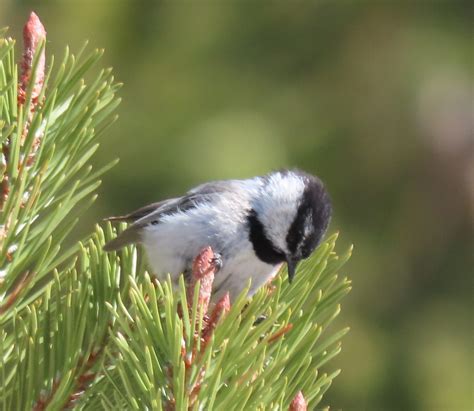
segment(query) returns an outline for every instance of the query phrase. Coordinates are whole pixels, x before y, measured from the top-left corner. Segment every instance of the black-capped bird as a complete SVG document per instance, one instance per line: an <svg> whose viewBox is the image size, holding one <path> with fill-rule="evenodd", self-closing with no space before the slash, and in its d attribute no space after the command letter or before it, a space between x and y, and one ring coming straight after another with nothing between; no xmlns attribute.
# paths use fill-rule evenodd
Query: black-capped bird
<svg viewBox="0 0 474 411"><path fill-rule="evenodd" d="M209 182L198 186L181 197L169 199L149 205L125 216L112 217L108 220L131 222L130 226L103 247L105 251L117 250L131 243L139 243L144 245L152 271L160 278L166 278L168 272L177 285L180 273L189 274L194 259L204 247L209 246L220 256L220 268L215 277L213 288L213 300L217 300L228 290L232 300L246 287L251 277L250 295L275 275L283 263L287 263L289 282L293 279L298 262L310 256L322 239L331 218L331 201L326 189L319 178L298 170L283 170L244 180L226 180Z"/></svg>

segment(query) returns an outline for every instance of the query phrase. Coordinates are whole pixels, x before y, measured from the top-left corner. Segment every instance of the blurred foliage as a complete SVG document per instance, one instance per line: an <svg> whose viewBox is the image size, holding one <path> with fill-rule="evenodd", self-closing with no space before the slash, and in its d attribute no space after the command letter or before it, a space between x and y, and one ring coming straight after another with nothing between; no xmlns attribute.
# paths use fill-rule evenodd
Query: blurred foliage
<svg viewBox="0 0 474 411"><path fill-rule="evenodd" d="M472 266L474 187L472 4L468 1L347 1L341 0L240 2L78 1L1 1L0 26L9 25L16 38L30 9L37 11L48 29L48 50L59 55L65 35L77 49L86 38L96 47L102 47L119 80L125 83L119 121L109 130L96 161L101 164L120 156L121 162L105 178L100 197L83 229L90 233L93 221L177 194L204 180L257 175L282 166L297 166L322 177L332 194L336 214L330 232L340 229L357 247L350 267L355 287L345 307L345 319L352 329L337 363L344 371L329 393L328 402L344 409L435 409L464 410L473 408Z"/></svg>

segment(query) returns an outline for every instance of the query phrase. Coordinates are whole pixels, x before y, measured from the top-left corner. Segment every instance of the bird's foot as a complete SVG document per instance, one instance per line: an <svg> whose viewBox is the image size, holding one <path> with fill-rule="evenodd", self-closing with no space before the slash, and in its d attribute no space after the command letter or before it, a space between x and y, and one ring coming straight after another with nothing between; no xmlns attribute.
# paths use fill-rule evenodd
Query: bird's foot
<svg viewBox="0 0 474 411"><path fill-rule="evenodd" d="M214 253L214 257L210 259L209 263L211 264L215 271L215 272L219 271L222 267L223 264L222 257L220 254L216 253Z"/></svg>

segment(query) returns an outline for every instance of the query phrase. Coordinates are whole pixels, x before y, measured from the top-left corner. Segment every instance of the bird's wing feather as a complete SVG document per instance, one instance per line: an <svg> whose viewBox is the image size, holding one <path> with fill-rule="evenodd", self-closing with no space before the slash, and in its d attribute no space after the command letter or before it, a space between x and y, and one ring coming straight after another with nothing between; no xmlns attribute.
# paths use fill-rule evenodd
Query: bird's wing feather
<svg viewBox="0 0 474 411"><path fill-rule="evenodd" d="M132 222L131 225L114 239L110 241L103 247L105 251L112 251L117 250L129 244L141 242L141 232L143 228L152 224L159 224L161 216L163 216L185 211L195 207L204 202L214 201L218 197L226 193L232 192L237 189L237 185L232 181L216 181L203 184L189 191L185 196L166 200L143 207L125 216L113 217L106 220L115 221L123 221Z"/></svg>
<svg viewBox="0 0 474 411"><path fill-rule="evenodd" d="M128 214L120 216L114 216L106 218L105 221L132 222L136 221L155 211L161 207L166 205L173 201L180 200L174 197L174 199L170 199L150 204L146 206L140 208Z"/></svg>

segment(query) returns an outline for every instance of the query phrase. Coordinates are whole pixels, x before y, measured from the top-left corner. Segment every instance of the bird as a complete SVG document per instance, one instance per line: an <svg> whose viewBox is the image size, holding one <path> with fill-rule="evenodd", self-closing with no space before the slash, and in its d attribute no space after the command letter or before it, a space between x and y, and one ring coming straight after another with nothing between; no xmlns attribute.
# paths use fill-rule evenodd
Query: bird
<svg viewBox="0 0 474 411"><path fill-rule="evenodd" d="M151 204L126 215L109 218L105 220L127 222L131 224L115 238L105 244L103 250L110 252L131 244L143 244L151 270L160 279L165 279L169 273L174 285L178 287L180 274L189 281L193 260L203 248L210 246L216 255L219 262L213 285L212 300L217 301L228 291L232 301L250 284L248 295L252 296L259 288L275 276L283 264L287 263L289 283L293 280L299 262L309 257L322 240L330 222L332 211L331 199L322 181L317 177L298 169L284 169L248 179L211 181L197 186L181 197L172 198Z"/></svg>

